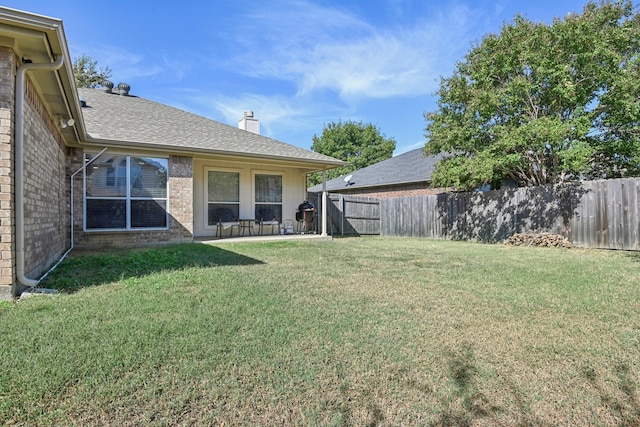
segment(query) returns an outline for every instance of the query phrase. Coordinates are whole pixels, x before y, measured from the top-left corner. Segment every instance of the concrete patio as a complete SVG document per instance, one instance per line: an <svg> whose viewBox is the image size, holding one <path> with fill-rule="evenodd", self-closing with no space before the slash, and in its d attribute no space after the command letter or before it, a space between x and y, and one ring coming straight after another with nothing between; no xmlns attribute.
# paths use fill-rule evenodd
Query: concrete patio
<svg viewBox="0 0 640 427"><path fill-rule="evenodd" d="M216 237L206 237L194 238L194 241L207 244L239 243L243 242L245 243L262 242L285 241L316 240L314 241L328 241L332 240L332 236L323 236L320 234L291 234L279 235L274 234L272 235L262 235L223 237L222 238Z"/></svg>

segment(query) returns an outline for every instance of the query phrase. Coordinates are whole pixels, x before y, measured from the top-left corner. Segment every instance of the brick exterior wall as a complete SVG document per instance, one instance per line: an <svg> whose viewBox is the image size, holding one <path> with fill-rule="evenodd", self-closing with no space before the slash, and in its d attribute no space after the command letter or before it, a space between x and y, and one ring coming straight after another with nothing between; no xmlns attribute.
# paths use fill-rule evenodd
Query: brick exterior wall
<svg viewBox="0 0 640 427"><path fill-rule="evenodd" d="M71 191L69 176L83 166L84 153L82 149L66 147L54 119L48 115L45 102L39 96L27 73L24 112L24 156L25 276L36 280L55 263L71 245L70 226ZM169 162L169 198L170 228L165 231L83 233L83 175L81 171L74 179L74 243L103 248L111 246L135 246L148 243L186 241L192 241L193 229L193 163L191 157L171 156ZM15 114L14 108L16 72L19 61L11 48L0 47L0 299L5 299L14 293L16 284L15 257L14 128Z"/></svg>
<svg viewBox="0 0 640 427"><path fill-rule="evenodd" d="M83 173L80 169L84 163L84 152L82 148L77 148L71 147L67 149L67 168L69 179L70 180L72 174L76 173L73 182L73 219L74 245L78 244L78 239L83 228ZM71 210L71 182L69 181L67 197Z"/></svg>
<svg viewBox="0 0 640 427"><path fill-rule="evenodd" d="M0 299L10 298L12 285L15 277L14 266L15 252L14 237L14 225L13 176L12 172L13 162L13 156L12 145L13 141L14 105L15 99L14 92L15 88L16 58L10 48L0 48L0 289Z"/></svg>
<svg viewBox="0 0 640 427"><path fill-rule="evenodd" d="M64 253L70 244L66 187L66 150L54 121L48 114L44 103L37 93L27 73L25 86L24 121L24 153L25 273L27 277L37 279ZM12 292L12 286L16 285L15 256L15 184L14 180L15 94L16 71L19 62L12 49L7 47L0 47L0 284L2 297Z"/></svg>
<svg viewBox="0 0 640 427"><path fill-rule="evenodd" d="M78 173L74 182L74 234L75 246L79 249L93 249L127 247L144 246L156 244L187 242L193 241L193 161L191 157L177 156L169 156L169 178L168 182L169 194L168 206L169 214L169 230L129 231L83 231L83 172ZM70 170L72 174L81 167L84 155L81 149L75 149L69 156Z"/></svg>
<svg viewBox="0 0 640 427"><path fill-rule="evenodd" d="M193 192L194 187L193 182L193 159L190 157L176 156L170 156L169 161L169 190L170 194L169 199L170 228L176 230L176 233L185 239L192 239L193 235L193 211L194 207Z"/></svg>
<svg viewBox="0 0 640 427"><path fill-rule="evenodd" d="M70 226L71 193L69 176L83 166L84 153L82 149L66 147L53 117L49 117L45 104L32 84L27 73L24 112L24 194L25 230L25 276L36 280L55 263L71 245ZM171 156L169 160L169 229L160 231L83 233L83 172L77 174L74 181L74 236L75 244L102 248L112 246L138 246L142 244L165 242L193 241L193 161L191 157ZM0 299L5 299L14 293L16 284L15 257L14 133L15 113L14 109L16 73L19 62L12 49L7 47L0 47Z"/></svg>
<svg viewBox="0 0 640 427"><path fill-rule="evenodd" d="M30 278L37 279L61 257L70 246L69 211L67 193L68 184L66 162L66 148L55 122L48 114L45 105L36 92L28 77L27 73L24 120L24 190L25 256L25 275Z"/></svg>
<svg viewBox="0 0 640 427"><path fill-rule="evenodd" d="M418 183L401 185L367 188L345 189L338 192L334 191L330 192L333 193L355 195L381 199L399 197L427 195L431 195L443 193L449 191L447 188L434 188L430 187L430 183Z"/></svg>

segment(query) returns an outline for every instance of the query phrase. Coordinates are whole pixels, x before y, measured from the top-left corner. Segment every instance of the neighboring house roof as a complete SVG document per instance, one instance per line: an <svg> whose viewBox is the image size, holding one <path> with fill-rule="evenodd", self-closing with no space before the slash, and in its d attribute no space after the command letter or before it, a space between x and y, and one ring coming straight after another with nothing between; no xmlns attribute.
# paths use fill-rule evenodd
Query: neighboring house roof
<svg viewBox="0 0 640 427"><path fill-rule="evenodd" d="M351 177L347 184L342 176L326 182L327 191L337 191L348 189L376 187L405 184L431 181L431 177L436 163L443 158L441 155L429 156L425 156L423 148L419 148L385 160L350 173ZM308 191L313 192L318 192L322 191L322 184L311 187Z"/></svg>
<svg viewBox="0 0 640 427"><path fill-rule="evenodd" d="M218 154L247 157L289 160L310 164L320 169L340 166L346 163L340 160L257 134L250 132L159 103L135 96L125 96L96 89L79 88L77 92L86 105L82 110L88 138L87 142L112 144L114 142L128 146L210 154Z"/></svg>

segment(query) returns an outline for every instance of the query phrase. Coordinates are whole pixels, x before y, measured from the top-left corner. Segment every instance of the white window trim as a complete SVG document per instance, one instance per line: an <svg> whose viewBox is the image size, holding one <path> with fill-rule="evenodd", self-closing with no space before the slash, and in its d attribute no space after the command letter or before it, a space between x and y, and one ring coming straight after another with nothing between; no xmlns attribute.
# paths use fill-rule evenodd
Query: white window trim
<svg viewBox="0 0 640 427"><path fill-rule="evenodd" d="M86 178L87 180L86 167L83 173L83 231L89 233L112 232L132 232L165 231L170 228L169 206L170 184L170 176L169 172L170 168L169 159L170 158L156 155L114 153L109 154L126 158L126 193L124 197L87 197L86 192L87 189ZM167 186L165 198L149 198L131 197L130 180L130 165L131 157L142 157L162 159L167 161ZM125 228L87 228L87 199L102 200L125 200L126 212L127 212ZM165 202L166 210L166 227L141 227L131 228L131 200L157 200ZM83 155L83 161L86 161L86 155L94 156L98 153L86 152Z"/></svg>
<svg viewBox="0 0 640 427"><path fill-rule="evenodd" d="M208 225L208 207L209 203L208 196L208 172L228 172L237 173L239 178L238 200L238 204L239 214L241 211L243 193L242 170L238 169L219 167L205 166L204 169L203 204L203 228L206 230L216 230L217 224Z"/></svg>
<svg viewBox="0 0 640 427"><path fill-rule="evenodd" d="M256 175L268 175L281 176L282 182L282 201L280 202L282 219L281 217L280 220L282 222L285 215L284 209L285 203L285 175L286 175L284 171L262 170L252 170L251 181L251 208L252 216L255 216L256 207L258 204L255 199L255 183ZM266 204L278 204L276 203L263 203Z"/></svg>

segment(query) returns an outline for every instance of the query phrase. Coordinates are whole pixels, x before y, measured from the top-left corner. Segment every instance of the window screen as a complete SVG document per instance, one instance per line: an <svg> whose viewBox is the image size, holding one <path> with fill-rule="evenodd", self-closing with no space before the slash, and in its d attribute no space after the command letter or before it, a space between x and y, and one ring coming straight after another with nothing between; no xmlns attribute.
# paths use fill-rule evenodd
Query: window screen
<svg viewBox="0 0 640 427"><path fill-rule="evenodd" d="M98 229L109 229L122 230L148 228L168 228L167 202L168 160L163 158L138 157L110 155L102 155L85 169L85 226L87 230ZM91 156L87 155L86 161L91 160Z"/></svg>

